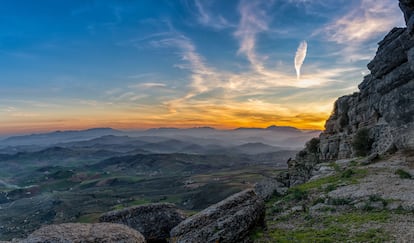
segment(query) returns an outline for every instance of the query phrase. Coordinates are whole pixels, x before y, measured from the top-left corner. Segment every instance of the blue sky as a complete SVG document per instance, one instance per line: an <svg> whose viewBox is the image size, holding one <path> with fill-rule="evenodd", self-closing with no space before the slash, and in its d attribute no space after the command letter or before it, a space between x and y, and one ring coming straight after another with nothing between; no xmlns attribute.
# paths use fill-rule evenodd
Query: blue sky
<svg viewBox="0 0 414 243"><path fill-rule="evenodd" d="M357 85L368 72L366 65L375 54L377 43L393 26L403 26L403 18L396 0L239 0L190 0L60 1L0 1L0 134L107 126L118 128L144 128L166 126L184 127L209 126L228 128L243 126L265 127L273 124L297 126L303 128L322 128L324 121L332 110L334 100L339 96L357 91Z"/></svg>

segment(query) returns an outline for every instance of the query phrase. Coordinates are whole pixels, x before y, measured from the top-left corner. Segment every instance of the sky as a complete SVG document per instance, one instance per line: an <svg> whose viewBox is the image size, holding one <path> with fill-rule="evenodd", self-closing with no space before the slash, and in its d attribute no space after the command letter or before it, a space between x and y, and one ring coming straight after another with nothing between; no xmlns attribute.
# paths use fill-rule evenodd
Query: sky
<svg viewBox="0 0 414 243"><path fill-rule="evenodd" d="M209 126L221 129L241 127L293 126L304 129L322 129L337 97L355 92L363 77L370 73L365 66L375 55L378 42L395 26L404 26L403 17L396 0L160 0L120 0L116 1L96 0L0 1L0 135L57 130L80 129L95 127L111 127L121 129L143 129L155 127L192 127Z"/></svg>

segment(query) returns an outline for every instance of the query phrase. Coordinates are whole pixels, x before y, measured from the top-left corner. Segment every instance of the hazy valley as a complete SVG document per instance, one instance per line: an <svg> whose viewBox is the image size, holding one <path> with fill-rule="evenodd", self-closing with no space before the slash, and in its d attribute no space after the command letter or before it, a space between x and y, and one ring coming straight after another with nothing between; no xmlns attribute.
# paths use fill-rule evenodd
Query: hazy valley
<svg viewBox="0 0 414 243"><path fill-rule="evenodd" d="M144 131L127 132L106 128L93 129L82 131L61 131L43 134L10 137L0 141L0 164L2 168L0 175L0 222L5 222L0 227L0 239L6 240L15 237L22 237L44 224L68 222L96 222L99 215L104 212L129 206L157 202L171 202L186 210L197 211L219 201L236 192L249 187L261 179L274 176L281 170L287 168L286 161L297 153L306 140L319 134L319 131L302 131L294 128L273 126L266 129L253 129L217 130L210 128L176 129L155 129Z"/></svg>

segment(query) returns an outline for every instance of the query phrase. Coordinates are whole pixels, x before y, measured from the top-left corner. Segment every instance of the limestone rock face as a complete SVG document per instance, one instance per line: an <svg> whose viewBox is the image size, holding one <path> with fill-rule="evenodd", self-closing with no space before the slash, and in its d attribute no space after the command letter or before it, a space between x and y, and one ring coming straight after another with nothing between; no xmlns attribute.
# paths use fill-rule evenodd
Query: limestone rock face
<svg viewBox="0 0 414 243"><path fill-rule="evenodd" d="M256 195L253 189L248 189L239 193L235 194L224 200L190 217L171 230L171 234L170 242L181 243L192 243L196 242L213 243L218 242L222 243L245 242L250 231L256 226L263 225L265 209L264 201Z"/></svg>
<svg viewBox="0 0 414 243"><path fill-rule="evenodd" d="M25 243L41 243L45 242L52 243L72 242L85 243L105 242L109 243L112 242L135 243L145 243L144 237L138 232L124 225L107 223L90 224L72 223L64 223L66 224L46 225L32 233L25 239L18 242Z"/></svg>
<svg viewBox="0 0 414 243"><path fill-rule="evenodd" d="M407 150L414 149L413 143L414 119L414 39L405 28L395 28L380 42L376 57L367 65L371 72L359 86L360 92L339 98L336 102L333 113L326 123L325 130L320 136L320 160L342 159L354 156L355 152L352 147L352 139L358 131L363 128L369 129L370 137L373 141L370 153L377 153L382 154L392 149Z"/></svg>
<svg viewBox="0 0 414 243"><path fill-rule="evenodd" d="M104 214L99 218L100 222L105 222L118 223L126 225L141 232L145 237L148 242L158 241L156 242L165 241L169 236L170 230L186 218L183 212L177 208L174 204L166 203L159 203L157 204L152 204L137 206L109 212Z"/></svg>
<svg viewBox="0 0 414 243"><path fill-rule="evenodd" d="M289 161L289 185L301 184L310 178L313 167L320 162L351 158L357 156L359 152L355 142L357 135L363 131L368 133L365 144L369 147L364 149L366 155L390 153L397 150L414 151L414 34L413 30L414 24L414 0L400 0L400 7L403 12L408 28L395 28L390 31L379 44L377 52L372 61L367 65L370 72L358 87L360 91L353 94L341 97L335 102L333 112L326 122L324 131L319 137L318 152L309 153L308 148L299 153L294 160Z"/></svg>
<svg viewBox="0 0 414 243"><path fill-rule="evenodd" d="M413 14L414 12L414 1L412 0L400 0L400 4L399 5L404 14L405 21L407 25L408 31L410 33L412 33L414 22Z"/></svg>

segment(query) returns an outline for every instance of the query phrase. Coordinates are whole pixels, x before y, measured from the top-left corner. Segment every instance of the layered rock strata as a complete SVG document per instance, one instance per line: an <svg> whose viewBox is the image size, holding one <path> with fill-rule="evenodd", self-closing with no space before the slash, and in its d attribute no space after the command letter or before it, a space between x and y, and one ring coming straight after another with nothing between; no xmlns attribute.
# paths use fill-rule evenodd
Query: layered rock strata
<svg viewBox="0 0 414 243"><path fill-rule="evenodd" d="M249 233L257 226L262 226L264 222L265 207L264 202L252 189L248 189L232 196L190 217L171 230L171 237L170 242L179 243L192 243L197 242L214 243L218 242L222 243L247 242Z"/></svg>

